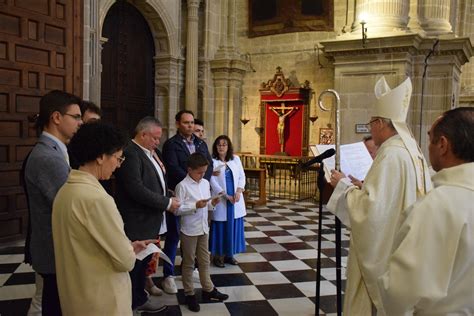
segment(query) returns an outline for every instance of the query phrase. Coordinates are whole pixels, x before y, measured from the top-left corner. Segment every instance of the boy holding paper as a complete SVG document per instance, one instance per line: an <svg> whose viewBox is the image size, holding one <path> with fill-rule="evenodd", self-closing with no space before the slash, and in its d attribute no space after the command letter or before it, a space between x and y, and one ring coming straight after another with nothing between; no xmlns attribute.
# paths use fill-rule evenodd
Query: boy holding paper
<svg viewBox="0 0 474 316"><path fill-rule="evenodd" d="M214 286L211 280L209 271L210 255L208 248L209 237L208 216L208 209L213 210L220 200L220 195L211 198L209 182L204 178L209 162L201 153L194 153L189 156L187 163L187 175L176 187L175 191L176 197L182 201L182 205L174 214L181 217L180 228L180 235L182 255L183 260L182 265L182 277L186 303L191 311L198 312L200 308L194 292L193 281L193 275L195 257L197 257L199 268L199 274L201 285L203 290L202 295L203 301L225 301L229 296L219 292Z"/></svg>

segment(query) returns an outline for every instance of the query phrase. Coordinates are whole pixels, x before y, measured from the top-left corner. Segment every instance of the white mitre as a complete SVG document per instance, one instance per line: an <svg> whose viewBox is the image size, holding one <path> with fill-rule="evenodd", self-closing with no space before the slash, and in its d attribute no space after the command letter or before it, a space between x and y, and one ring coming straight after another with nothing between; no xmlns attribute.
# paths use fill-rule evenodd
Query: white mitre
<svg viewBox="0 0 474 316"><path fill-rule="evenodd" d="M394 122L406 122L407 113L409 108L412 91L412 86L410 78L407 79L397 87L392 90L388 85L384 77L381 77L377 82L375 86L375 92L376 100L375 109L376 113L373 116L391 119Z"/></svg>
<svg viewBox="0 0 474 316"><path fill-rule="evenodd" d="M431 189L431 183L429 175L425 172L428 170L426 162L420 149L406 123L407 114L409 109L412 90L412 84L410 78L407 79L394 89L391 89L383 76L377 82L374 87L376 99L374 117L378 117L390 119L394 127L398 133L409 152L416 169L417 177L417 185L420 193L422 194Z"/></svg>

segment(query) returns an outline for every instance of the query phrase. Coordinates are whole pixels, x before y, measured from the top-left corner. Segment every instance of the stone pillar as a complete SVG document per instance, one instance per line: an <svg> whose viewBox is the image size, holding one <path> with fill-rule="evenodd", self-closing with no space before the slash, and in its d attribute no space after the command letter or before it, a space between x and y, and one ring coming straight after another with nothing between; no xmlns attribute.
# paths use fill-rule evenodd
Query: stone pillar
<svg viewBox="0 0 474 316"><path fill-rule="evenodd" d="M418 17L418 0L414 0L416 1L410 1L409 17L408 28L414 33L418 33L422 32L422 31Z"/></svg>
<svg viewBox="0 0 474 316"><path fill-rule="evenodd" d="M359 0L356 5L356 17L357 21L353 26L354 31L360 31L361 25L360 26L361 15L364 15L366 20L369 37L372 37L373 34L389 32L400 30L404 30L407 29L409 8L409 0Z"/></svg>
<svg viewBox="0 0 474 316"><path fill-rule="evenodd" d="M175 115L179 110L179 65L180 61L179 59L167 56L162 56L158 57L154 57L155 71L155 116L160 120L163 125L163 135L162 139L166 139L172 136L176 133L175 120Z"/></svg>
<svg viewBox="0 0 474 316"><path fill-rule="evenodd" d="M83 98L93 102L100 106L101 97L100 92L101 84L100 86L101 72L101 56L102 46L107 40L101 37L99 31L100 27L99 25L98 8L97 1L87 0L84 3L84 37L83 54L84 58L83 69Z"/></svg>
<svg viewBox="0 0 474 316"><path fill-rule="evenodd" d="M428 36L436 36L444 34L452 33L452 27L450 21L450 6L451 0L418 0L418 15L421 26Z"/></svg>
<svg viewBox="0 0 474 316"><path fill-rule="evenodd" d="M235 13L236 15L236 9L235 0L228 0L227 15L227 24L228 22L227 31L227 46L231 49L235 49L235 38L236 30L235 26L236 22Z"/></svg>
<svg viewBox="0 0 474 316"><path fill-rule="evenodd" d="M196 113L197 112L198 96L198 28L198 12L200 0L188 0L187 31L186 61L185 99L185 108Z"/></svg>
<svg viewBox="0 0 474 316"><path fill-rule="evenodd" d="M240 147L241 131L241 125L240 120L242 109L242 103L241 96L243 77L248 66L245 61L238 59L233 60L225 59L211 61L211 69L214 79L214 94L215 98L214 119L214 132L215 136L222 134L228 135L232 139L234 146L237 151Z"/></svg>

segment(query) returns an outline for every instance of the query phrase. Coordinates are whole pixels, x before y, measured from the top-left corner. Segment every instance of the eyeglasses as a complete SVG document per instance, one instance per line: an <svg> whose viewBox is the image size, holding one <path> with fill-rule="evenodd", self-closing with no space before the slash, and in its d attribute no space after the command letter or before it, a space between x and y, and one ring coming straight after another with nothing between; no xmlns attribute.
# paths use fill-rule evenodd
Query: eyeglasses
<svg viewBox="0 0 474 316"><path fill-rule="evenodd" d="M371 124L376 121L380 119L381 118L376 118L372 120L367 123L366 125L369 131L371 130Z"/></svg>
<svg viewBox="0 0 474 316"><path fill-rule="evenodd" d="M79 114L73 114L75 115L66 113L62 115L64 115L70 116L71 117L77 121L81 121L82 120L82 116Z"/></svg>
<svg viewBox="0 0 474 316"><path fill-rule="evenodd" d="M124 156L119 156L113 155L117 160L120 165L125 161L126 157Z"/></svg>

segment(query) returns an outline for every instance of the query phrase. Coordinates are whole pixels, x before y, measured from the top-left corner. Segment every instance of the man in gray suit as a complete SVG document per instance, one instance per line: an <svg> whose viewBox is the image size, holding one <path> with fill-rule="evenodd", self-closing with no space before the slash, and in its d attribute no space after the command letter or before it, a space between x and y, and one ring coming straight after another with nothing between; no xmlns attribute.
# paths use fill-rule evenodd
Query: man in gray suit
<svg viewBox="0 0 474 316"><path fill-rule="evenodd" d="M31 234L26 241L30 243L26 252L30 252L33 269L42 276L43 280L42 311L43 315L61 315L61 310L57 288L51 222L53 201L58 191L66 181L70 170L66 145L78 129L82 123L80 107L80 98L62 91L54 90L43 96L40 101L40 111L36 124L37 130L41 133L37 143L30 153L25 166L24 179L30 214L30 224Z"/></svg>
<svg viewBox="0 0 474 316"><path fill-rule="evenodd" d="M161 123L153 117L144 117L137 125L135 131L136 135L132 141L124 150L125 160L120 169L116 170L115 174L117 182L117 188L115 196L116 203L124 221L124 229L127 236L131 241L140 240L155 239L158 235L163 219L165 210L173 211L181 205L175 197L167 197L166 174L160 153L157 149L162 133ZM140 311L159 312L166 310L166 306L152 303L147 297L145 290L145 270L151 258L151 254L142 261L137 260L134 268L130 273L132 284L132 308Z"/></svg>

